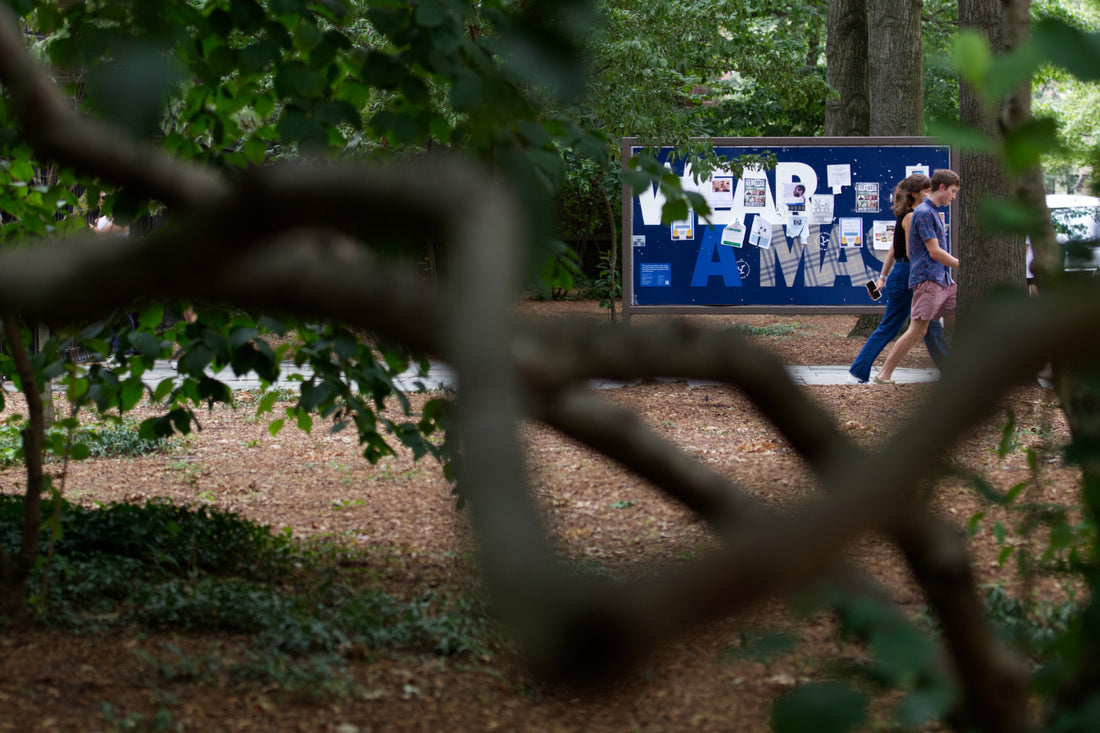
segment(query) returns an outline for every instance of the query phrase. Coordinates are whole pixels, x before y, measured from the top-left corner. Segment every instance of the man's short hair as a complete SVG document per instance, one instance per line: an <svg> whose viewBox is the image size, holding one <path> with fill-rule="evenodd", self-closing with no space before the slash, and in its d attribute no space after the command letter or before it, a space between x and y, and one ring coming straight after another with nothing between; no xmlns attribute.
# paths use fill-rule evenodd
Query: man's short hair
<svg viewBox="0 0 1100 733"><path fill-rule="evenodd" d="M933 172L931 179L932 191L937 191L944 187L956 186L960 185L961 180L959 174L950 169L938 169Z"/></svg>

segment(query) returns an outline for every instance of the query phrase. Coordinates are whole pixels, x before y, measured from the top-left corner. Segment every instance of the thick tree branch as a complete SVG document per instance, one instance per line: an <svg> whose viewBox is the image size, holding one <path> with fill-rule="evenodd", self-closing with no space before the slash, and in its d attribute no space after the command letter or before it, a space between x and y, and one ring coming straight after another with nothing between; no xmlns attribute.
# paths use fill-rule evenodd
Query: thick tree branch
<svg viewBox="0 0 1100 733"><path fill-rule="evenodd" d="M759 504L741 492L727 480L719 476L648 428L634 412L610 406L578 388L558 393L547 399L535 399L530 406L535 417L582 443L603 453L652 483L670 497L679 501L714 527L720 536L731 536L741 527L767 515Z"/></svg>
<svg viewBox="0 0 1100 733"><path fill-rule="evenodd" d="M940 620L956 673L965 691L961 727L977 726L981 730L1009 733L1031 730L1027 713L1030 674L1022 660L1007 650L993 632L986 618L963 539L959 531L921 509L892 530L892 535L904 553L917 580L925 591Z"/></svg>

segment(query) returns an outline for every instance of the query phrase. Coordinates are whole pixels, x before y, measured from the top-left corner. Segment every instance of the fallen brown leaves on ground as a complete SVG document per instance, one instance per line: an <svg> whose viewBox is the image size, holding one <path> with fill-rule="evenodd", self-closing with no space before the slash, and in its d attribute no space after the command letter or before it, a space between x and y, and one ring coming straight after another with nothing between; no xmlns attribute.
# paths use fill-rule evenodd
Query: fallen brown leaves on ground
<svg viewBox="0 0 1100 733"><path fill-rule="evenodd" d="M81 634L47 629L0 633L0 731L151 729L158 713L167 710L168 731L623 731L768 730L768 709L774 697L814 674L821 658L844 651L828 616L794 617L777 601L741 617L721 620L664 646L613 689L588 692L544 686L528 676L506 647L487 659L395 653L352 661L353 693L324 697L216 679L164 680L139 652L160 655L168 644L192 655L217 654L235 641L217 634L129 631ZM351 432L329 433L319 423L309 435L288 427L273 437L251 407L249 395L240 395L238 407L198 413L202 429L169 452L132 459L99 459L70 465L65 496L84 504L157 500L215 505L301 537L327 535L373 553L381 586L399 597L414 597L428 589L465 594L475 579L471 539L450 487L437 465L401 454L372 466L363 459ZM601 572L629 572L645 563L675 563L698 556L714 543L708 529L686 511L603 458L536 424L521 426L535 493L545 511L545 522L563 557ZM777 511L796 505L814 492L814 479L780 437L734 389L663 382L601 391L600 398L635 411L658 432ZM1018 387L1004 401L1003 409L956 448L949 460L1006 490L1030 475L1022 449L1001 458L994 452L1008 408L1015 413L1022 439L1064 446L1069 434L1053 393L1037 387ZM849 364L863 341L846 338L854 316L722 316L699 316L712 327L792 325L756 339L789 364ZM852 440L870 447L884 440L928 391L927 385L843 386L806 387ZM876 537L865 537L851 548L851 561L879 580L902 607L915 612L924 601L896 552ZM731 655L747 630L782 629L801 640L796 649L766 663ZM961 528L979 511L990 511L959 478L938 485L934 508ZM1041 499L1066 503L1075 501L1079 474L1053 458L1041 465ZM1015 582L1010 569L997 564L998 545L987 528L970 539L976 570L982 582ZM593 302L524 302L518 310L524 317L608 318ZM22 492L19 469L0 472L0 492ZM902 366L930 366L927 354L914 352ZM9 400L8 412L20 410L18 397ZM415 409L428 396L410 396ZM142 728L123 728L140 717Z"/></svg>

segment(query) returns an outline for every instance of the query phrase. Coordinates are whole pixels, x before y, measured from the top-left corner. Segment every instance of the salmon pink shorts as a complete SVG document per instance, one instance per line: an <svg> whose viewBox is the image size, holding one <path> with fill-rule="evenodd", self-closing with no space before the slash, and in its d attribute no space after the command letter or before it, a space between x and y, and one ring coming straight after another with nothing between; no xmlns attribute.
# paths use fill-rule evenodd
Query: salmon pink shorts
<svg viewBox="0 0 1100 733"><path fill-rule="evenodd" d="M929 321L935 320L941 317L954 315L956 310L957 292L957 283L952 283L946 287L933 281L923 281L913 288L913 297L911 311L911 318Z"/></svg>

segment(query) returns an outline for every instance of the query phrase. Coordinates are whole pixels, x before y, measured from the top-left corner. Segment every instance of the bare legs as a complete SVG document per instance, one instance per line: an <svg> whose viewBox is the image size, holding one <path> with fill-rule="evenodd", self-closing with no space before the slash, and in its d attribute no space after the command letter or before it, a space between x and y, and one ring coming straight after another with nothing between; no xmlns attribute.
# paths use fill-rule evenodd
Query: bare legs
<svg viewBox="0 0 1100 733"><path fill-rule="evenodd" d="M876 378L881 381L890 381L894 370L908 352L927 333L930 321L913 318L910 322L909 327L895 343L888 355L883 366L879 371Z"/></svg>

